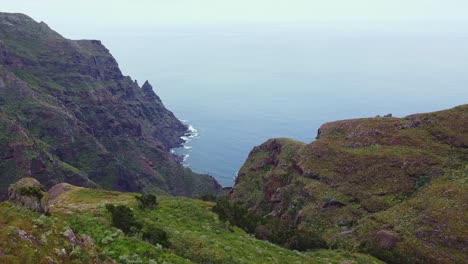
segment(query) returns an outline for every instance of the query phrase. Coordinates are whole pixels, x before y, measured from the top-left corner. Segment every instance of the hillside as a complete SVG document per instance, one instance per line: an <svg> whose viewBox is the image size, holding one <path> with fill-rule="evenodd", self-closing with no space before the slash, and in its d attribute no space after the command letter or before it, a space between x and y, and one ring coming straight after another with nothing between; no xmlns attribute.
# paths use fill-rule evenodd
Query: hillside
<svg viewBox="0 0 468 264"><path fill-rule="evenodd" d="M325 124L319 129L316 141L307 144L289 139L272 139L253 149L239 174L229 200L238 203L263 216L272 216L290 229L308 233L317 241L321 241L326 246L367 252L389 263L466 263L468 248L468 230L466 225L468 218L468 104L451 109L432 113L412 115L404 118L381 117L339 121ZM274 232L265 235L261 226L257 226L256 235L263 235L267 238L279 235ZM281 242L288 247L290 238Z"/></svg>
<svg viewBox="0 0 468 264"><path fill-rule="evenodd" d="M41 188L34 179L24 178L10 189L11 202L0 203L0 263L115 263L191 263L331 263L376 263L383 263L369 256L343 251L321 250L306 252L291 251L277 246L265 241L258 240L238 228L222 222L211 210L214 203L180 197L158 196L158 203L155 209L141 209L135 198L138 194L98 190L78 187L62 183L53 187L46 193L39 191L44 196L35 196L24 192L25 188ZM112 226L111 215L106 209L106 204L123 204L129 206L138 221L143 223L143 232L150 227L159 228L167 232L168 242L164 245L146 240L142 233L126 234ZM43 208L47 208L48 216L33 212L25 207L33 208L31 200L41 200Z"/></svg>
<svg viewBox="0 0 468 264"><path fill-rule="evenodd" d="M148 82L141 87L129 77L122 74L116 61L99 40L67 40L51 29L43 22L38 23L23 14L0 13L0 197L5 194L8 185L23 177L34 177L49 188L60 181L77 185L124 191L134 191L150 193L166 193L189 196L196 196L207 193L218 193L220 185L210 176L196 174L180 165L169 150L183 143L180 137L187 133L187 128L165 107Z"/></svg>

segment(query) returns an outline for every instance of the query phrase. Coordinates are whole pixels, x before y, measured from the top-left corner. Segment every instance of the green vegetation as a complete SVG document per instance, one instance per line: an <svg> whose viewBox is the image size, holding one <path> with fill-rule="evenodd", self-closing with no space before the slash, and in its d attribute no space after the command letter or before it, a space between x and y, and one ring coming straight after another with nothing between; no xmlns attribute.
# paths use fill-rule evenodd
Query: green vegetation
<svg viewBox="0 0 468 264"><path fill-rule="evenodd" d="M220 220L234 226L241 228L246 232L255 235L257 238L270 241L276 244L281 245L294 250L308 250L318 248L325 248L326 244L324 241L318 238L317 234L306 230L299 230L287 225L287 223L282 223L277 219L270 216L263 217L260 215L253 212L249 212L244 206L236 202L231 202L226 198L217 201L212 210L218 215Z"/></svg>
<svg viewBox="0 0 468 264"><path fill-rule="evenodd" d="M37 200L41 200L43 198L45 190L41 187L36 187L30 186L32 187L25 187L19 188L19 192L21 195L35 197L39 199Z"/></svg>
<svg viewBox="0 0 468 264"><path fill-rule="evenodd" d="M51 259L58 263L110 263L114 261L121 263L299 263L327 263L340 264L345 262L354 263L383 263L367 255L341 251L323 250L304 252L292 251L255 238L237 227L228 225L212 212L213 203L193 199L162 196L158 197L158 206L155 210L140 209L134 194L94 190L83 188L72 187L49 201L51 215L47 217L5 203L0 206L0 214L5 217L0 218L0 247L3 253L0 257L0 262L21 263L40 263ZM137 232L124 232L114 226L114 214L117 210L131 226L135 222L141 223L141 229ZM37 243L18 238L18 230L24 230L31 241L41 240L45 242ZM110 212L107 208L113 207ZM94 245L89 244L90 239Z"/></svg>
<svg viewBox="0 0 468 264"><path fill-rule="evenodd" d="M145 225L142 232L142 239L154 245L160 245L166 248L170 246L167 233L156 225L154 224L149 224Z"/></svg>
<svg viewBox="0 0 468 264"><path fill-rule="evenodd" d="M289 242L295 239L295 230L304 234L307 239L316 243L303 243L304 248L324 247L366 252L392 263L462 263L468 249L463 241L468 240L466 229L461 227L460 223L466 223L468 216L465 209L468 156L468 104L451 109L432 113L412 115L404 118L383 117L339 121L323 124L319 131L318 139L310 144L306 144L282 138L269 140L254 149L241 169L229 201L243 207L245 211L262 219L274 216L283 226L270 225L258 234L261 225L256 225L256 236L277 243L294 248Z"/></svg>
<svg viewBox="0 0 468 264"><path fill-rule="evenodd" d="M139 208L143 210L145 209L149 209L151 210L156 208L157 204L157 198L155 195L151 194L142 194L144 195L137 196L135 197L138 202L138 204Z"/></svg>
<svg viewBox="0 0 468 264"><path fill-rule="evenodd" d="M216 195L210 194L207 194L203 195L197 198L204 201L215 202L219 199L218 198Z"/></svg>
<svg viewBox="0 0 468 264"><path fill-rule="evenodd" d="M225 198L218 201L215 205L212 210L218 215L220 220L224 222L228 221L232 225L238 226L248 233L254 233L257 225L260 220L256 214L249 213L247 209L239 204L234 202L230 202L227 198Z"/></svg>
<svg viewBox="0 0 468 264"><path fill-rule="evenodd" d="M141 223L136 220L134 215L132 209L125 205L119 205L115 206L111 204L107 204L106 209L111 213L112 219L112 225L117 228L121 230L126 234L134 234L140 231L142 227Z"/></svg>

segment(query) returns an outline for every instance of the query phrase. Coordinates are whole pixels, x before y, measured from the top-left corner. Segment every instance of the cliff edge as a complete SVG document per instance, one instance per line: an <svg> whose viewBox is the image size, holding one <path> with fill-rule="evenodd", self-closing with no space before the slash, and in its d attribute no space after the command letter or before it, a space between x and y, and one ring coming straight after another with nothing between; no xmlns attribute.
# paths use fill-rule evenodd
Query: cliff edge
<svg viewBox="0 0 468 264"><path fill-rule="evenodd" d="M0 192L5 195L8 185L23 177L34 177L47 187L62 182L88 187L98 187L115 190L154 193L168 193L177 195L196 196L207 193L218 193L220 185L210 176L197 174L179 164L168 151L184 142L180 138L188 129L165 107L148 82L142 88L129 77L122 74L116 61L99 40L67 40L42 22L38 23L27 16L20 14L0 13Z"/></svg>

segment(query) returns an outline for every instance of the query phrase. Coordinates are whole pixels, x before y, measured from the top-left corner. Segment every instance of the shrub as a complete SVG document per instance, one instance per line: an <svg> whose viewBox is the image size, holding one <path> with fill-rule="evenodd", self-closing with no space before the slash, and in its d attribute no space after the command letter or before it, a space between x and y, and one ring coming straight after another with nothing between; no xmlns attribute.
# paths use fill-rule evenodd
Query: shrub
<svg viewBox="0 0 468 264"><path fill-rule="evenodd" d="M278 244L283 244L288 238L290 234L289 227L283 224L278 220L269 216L268 218L262 219L262 222L258 224L255 230L255 237L260 239L267 240L273 243Z"/></svg>
<svg viewBox="0 0 468 264"><path fill-rule="evenodd" d="M144 240L154 245L160 244L161 245L165 247L169 247L170 243L169 242L167 233L162 229L158 227L153 224L148 224L143 228L142 235L143 240Z"/></svg>
<svg viewBox="0 0 468 264"><path fill-rule="evenodd" d="M6 208L10 208L14 206L13 205L10 201L4 201L6 202L1 202L0 205L0 207Z"/></svg>
<svg viewBox="0 0 468 264"><path fill-rule="evenodd" d="M36 197L37 198L40 200L44 195L44 191L45 191L43 187L23 187L19 189L19 193L24 196Z"/></svg>
<svg viewBox="0 0 468 264"><path fill-rule="evenodd" d="M326 248L327 244L323 239L320 234L315 232L303 230L293 229L290 233L287 240L286 245L288 248L296 250L303 251L314 248Z"/></svg>
<svg viewBox="0 0 468 264"><path fill-rule="evenodd" d="M227 221L232 225L238 226L248 233L253 234L260 239L267 240L273 243L281 245L291 249L304 250L315 248L321 248L326 247L326 244L319 234L311 231L299 230L294 226L290 226L283 223L278 219L271 217L263 217L249 211L239 203L231 202L226 198L218 200L212 210L219 216L220 221Z"/></svg>
<svg viewBox="0 0 468 264"><path fill-rule="evenodd" d="M210 194L206 194L201 196L200 195L199 199L205 201L216 202L217 200L218 199L216 195Z"/></svg>
<svg viewBox="0 0 468 264"><path fill-rule="evenodd" d="M137 222L134 216L132 209L125 205L118 205L116 206L112 204L107 204L106 209L111 213L112 217L112 225L117 228L122 230L125 234L135 233L139 231L142 227L141 223Z"/></svg>
<svg viewBox="0 0 468 264"><path fill-rule="evenodd" d="M155 208L157 205L157 198L155 195L151 194L143 194L143 195L135 197L138 202L139 205L138 205L140 209L144 210L145 209L155 209Z"/></svg>
<svg viewBox="0 0 468 264"><path fill-rule="evenodd" d="M233 203L229 202L227 198L223 198L218 201L212 210L218 215L220 220L224 222L227 221L232 225L238 226L244 230L249 233L254 233L256 227L260 219L257 215L248 212L246 208L241 205L237 203Z"/></svg>

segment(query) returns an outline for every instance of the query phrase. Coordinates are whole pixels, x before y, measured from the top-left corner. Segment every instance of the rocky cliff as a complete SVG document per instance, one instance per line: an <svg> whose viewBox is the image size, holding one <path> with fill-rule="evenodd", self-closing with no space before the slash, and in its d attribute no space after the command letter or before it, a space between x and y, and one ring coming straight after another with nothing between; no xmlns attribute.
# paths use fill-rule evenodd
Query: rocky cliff
<svg viewBox="0 0 468 264"><path fill-rule="evenodd" d="M0 193L5 194L9 184L23 177L34 177L47 187L60 182L66 182L82 186L95 187L125 191L152 192L165 192L178 195L194 196L207 193L216 193L221 188L211 176L196 174L180 165L170 153L170 149L183 143L180 138L188 129L163 104L148 82L141 87L129 77L122 74L116 61L99 40L68 40L49 28L44 22L38 23L23 14L0 13Z"/></svg>
<svg viewBox="0 0 468 264"><path fill-rule="evenodd" d="M343 248L368 252L390 263L466 263L468 247L468 232L466 225L468 218L468 104L451 109L432 113L412 115L404 118L382 117L340 121L324 124L318 131L317 140L309 144L287 139L272 139L253 149L240 172L229 198L264 216L273 216L291 229L308 231L330 247Z"/></svg>

